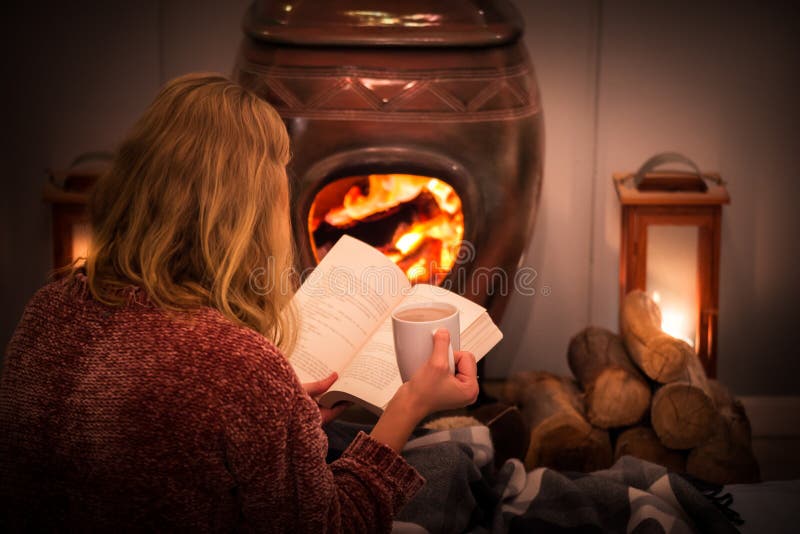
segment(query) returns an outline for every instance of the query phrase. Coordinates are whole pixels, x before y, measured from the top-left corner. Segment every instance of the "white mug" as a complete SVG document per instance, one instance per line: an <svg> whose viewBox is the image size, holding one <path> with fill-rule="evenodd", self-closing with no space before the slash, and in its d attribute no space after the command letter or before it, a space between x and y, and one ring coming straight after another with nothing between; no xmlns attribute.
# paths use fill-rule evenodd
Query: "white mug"
<svg viewBox="0 0 800 534"><path fill-rule="evenodd" d="M450 343L448 354L451 373L455 373L454 350L460 350L460 334L459 311L456 307L447 303L433 302L421 302L402 306L393 311L392 318L394 345L399 370L403 382L407 382L417 370L421 366L431 357L434 345L433 336L438 329L444 328L450 332Z"/></svg>

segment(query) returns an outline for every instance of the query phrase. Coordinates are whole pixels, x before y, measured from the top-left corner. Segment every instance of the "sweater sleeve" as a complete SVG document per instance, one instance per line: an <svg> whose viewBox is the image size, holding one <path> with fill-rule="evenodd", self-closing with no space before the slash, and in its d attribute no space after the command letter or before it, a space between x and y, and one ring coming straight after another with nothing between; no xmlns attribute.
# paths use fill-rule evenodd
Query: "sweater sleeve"
<svg viewBox="0 0 800 534"><path fill-rule="evenodd" d="M235 492L240 506L243 530L313 532L388 532L396 514L424 483L422 477L394 450L361 433L335 463L326 464L327 438L322 429L319 409L302 387L287 360L274 352L265 357L264 365L246 367L246 376L236 378L244 392L229 398L224 413L225 454L228 467L236 482Z"/></svg>

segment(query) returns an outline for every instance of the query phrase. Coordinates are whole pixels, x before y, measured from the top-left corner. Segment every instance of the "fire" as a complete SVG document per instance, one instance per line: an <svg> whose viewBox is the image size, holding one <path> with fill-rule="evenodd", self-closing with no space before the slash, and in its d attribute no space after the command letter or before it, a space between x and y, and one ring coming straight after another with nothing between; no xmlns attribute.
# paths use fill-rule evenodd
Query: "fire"
<svg viewBox="0 0 800 534"><path fill-rule="evenodd" d="M423 186L418 181L416 176L400 175L370 175L368 192L365 196L358 186L351 187L346 194L341 207L330 211L325 215L325 221L334 226L341 226L349 224L353 221L361 220L373 214L384 211L411 200L419 195Z"/></svg>
<svg viewBox="0 0 800 534"><path fill-rule="evenodd" d="M309 214L309 226L315 255L318 261L343 233L347 233L370 243L384 253L401 268L412 282L428 282L436 275L450 271L455 263L456 254L463 238L464 224L461 200L451 185L437 178L404 174L375 174L362 177L343 178L344 185L352 184L345 190L336 181L322 189L316 197Z"/></svg>
<svg viewBox="0 0 800 534"><path fill-rule="evenodd" d="M424 238L424 235L421 231L415 231L404 233L400 238L395 241L394 246L403 254L407 254L417 248Z"/></svg>

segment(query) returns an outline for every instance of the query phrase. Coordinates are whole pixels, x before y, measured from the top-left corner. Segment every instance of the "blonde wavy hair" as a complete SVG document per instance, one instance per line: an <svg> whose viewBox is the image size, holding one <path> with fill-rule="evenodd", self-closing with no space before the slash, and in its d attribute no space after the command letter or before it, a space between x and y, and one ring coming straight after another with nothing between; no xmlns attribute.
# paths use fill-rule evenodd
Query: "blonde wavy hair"
<svg viewBox="0 0 800 534"><path fill-rule="evenodd" d="M279 115L269 104L223 76L212 74L190 74L170 81L160 92L123 142L109 171L97 182L89 202L93 238L84 266L90 290L95 299L115 306L125 302L124 288L134 285L143 288L152 302L167 310L184 310L207 306L214 307L230 320L260 332L288 353L293 341L293 315L289 306L292 293L283 276L293 268L293 249L290 224L288 182L285 170L290 154L288 134ZM261 273L258 288L253 288L253 273Z"/></svg>

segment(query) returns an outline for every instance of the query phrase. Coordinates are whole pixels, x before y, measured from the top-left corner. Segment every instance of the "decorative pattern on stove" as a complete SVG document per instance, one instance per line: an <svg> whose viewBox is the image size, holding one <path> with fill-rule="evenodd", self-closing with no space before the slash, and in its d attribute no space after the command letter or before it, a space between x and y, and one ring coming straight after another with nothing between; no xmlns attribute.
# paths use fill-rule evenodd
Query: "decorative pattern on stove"
<svg viewBox="0 0 800 534"><path fill-rule="evenodd" d="M507 120L538 114L540 110L535 83L531 83L532 73L526 68L465 70L409 71L387 75L387 72L350 68L326 69L274 67L265 68L250 64L240 64L238 68L240 82L253 90L275 107L282 116L343 120L352 119L390 121L474 122L492 120Z"/></svg>

